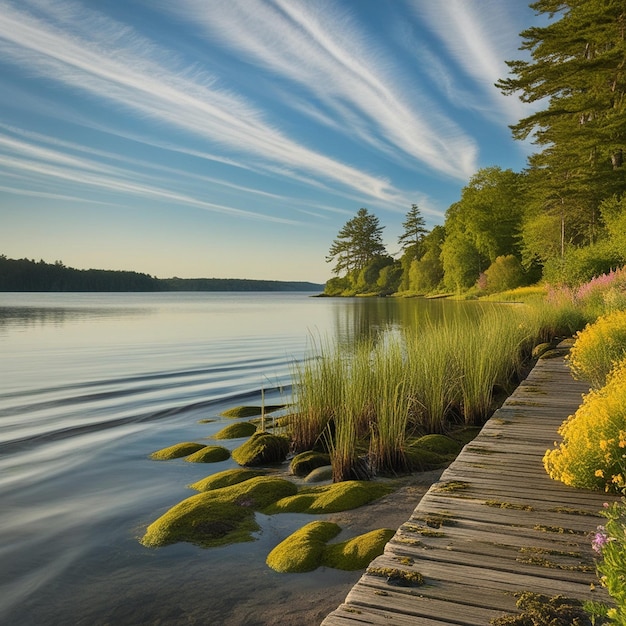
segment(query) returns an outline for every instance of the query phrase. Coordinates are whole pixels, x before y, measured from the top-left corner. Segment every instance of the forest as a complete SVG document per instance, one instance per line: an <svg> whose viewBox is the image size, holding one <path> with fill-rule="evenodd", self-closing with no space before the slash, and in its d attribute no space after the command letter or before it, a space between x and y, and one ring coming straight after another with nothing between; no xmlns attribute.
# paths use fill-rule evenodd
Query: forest
<svg viewBox="0 0 626 626"><path fill-rule="evenodd" d="M529 103L542 103L542 108L510 127L515 140L531 140L536 149L521 173L491 165L478 171L462 190L460 199L447 209L444 223L428 230L418 205L413 204L407 213L399 239L400 253L389 255L382 242L383 227L376 216L364 207L340 230L325 259L333 265L333 277L325 283L325 295L455 294L478 295L541 282L574 286L626 264L626 166L623 159L626 146L626 15L623 1L590 0L571 2L544 0L530 4L534 10L549 17L548 25L522 31L522 48L530 54L529 60L508 60L509 76L495 83L502 93Z"/></svg>
<svg viewBox="0 0 626 626"><path fill-rule="evenodd" d="M0 254L0 292L140 292L163 291L300 291L319 292L324 286L308 282L211 278L187 279L178 278L160 279L143 273L95 269L81 270L65 266L61 261L50 263L25 259L12 259Z"/></svg>

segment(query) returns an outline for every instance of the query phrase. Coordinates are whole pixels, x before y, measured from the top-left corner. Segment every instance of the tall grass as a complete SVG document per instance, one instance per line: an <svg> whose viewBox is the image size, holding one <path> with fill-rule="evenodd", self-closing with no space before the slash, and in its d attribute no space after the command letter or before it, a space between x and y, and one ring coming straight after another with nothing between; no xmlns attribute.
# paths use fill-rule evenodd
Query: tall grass
<svg viewBox="0 0 626 626"><path fill-rule="evenodd" d="M291 434L297 451L309 449L322 442L329 451L335 480L364 476L366 466L376 472L394 472L409 469L406 454L407 440L412 434L444 433L454 424L479 425L494 408L494 392L501 389L509 392L510 382L522 372L525 360L537 341L543 341L564 323L553 309L524 305L477 304L471 313L437 321L420 318L413 327L382 332L377 338L360 342L355 346L325 342L320 353L295 368L293 385L296 413Z"/></svg>

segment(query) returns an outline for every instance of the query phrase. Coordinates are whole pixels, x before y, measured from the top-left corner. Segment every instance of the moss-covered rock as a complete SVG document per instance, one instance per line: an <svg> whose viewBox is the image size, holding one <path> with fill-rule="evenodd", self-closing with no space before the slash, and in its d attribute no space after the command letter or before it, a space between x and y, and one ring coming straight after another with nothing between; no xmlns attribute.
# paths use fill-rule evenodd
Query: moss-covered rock
<svg viewBox="0 0 626 626"><path fill-rule="evenodd" d="M189 487L197 491L202 492L213 490L237 484L255 477L261 476L267 473L261 470L254 470L238 468L236 469L231 469L216 473L189 485Z"/></svg>
<svg viewBox="0 0 626 626"><path fill-rule="evenodd" d="M249 437L257 431L257 427L253 424L249 422L238 422L225 427L216 433L213 437L216 439L221 440Z"/></svg>
<svg viewBox="0 0 626 626"><path fill-rule="evenodd" d="M383 553L385 545L396 532L390 529L377 529L343 542L326 546L322 556L322 564L332 568L350 571L365 569L371 562L375 558Z"/></svg>
<svg viewBox="0 0 626 626"><path fill-rule="evenodd" d="M312 571L321 565L322 558L325 548L325 544L331 539L338 535L341 529L337 524L323 521L315 521L306 525L288 537L274 548L267 557L266 561L267 565L276 571L296 573Z"/></svg>
<svg viewBox="0 0 626 626"><path fill-rule="evenodd" d="M417 439L412 443L413 447L422 448L441 455L458 455L462 447L462 445L457 441L447 436L439 434L428 434Z"/></svg>
<svg viewBox="0 0 626 626"><path fill-rule="evenodd" d="M199 463L211 463L224 461L230 458L230 452L228 449L221 446L205 446L196 452L186 457L184 461Z"/></svg>
<svg viewBox="0 0 626 626"><path fill-rule="evenodd" d="M263 511L267 514L272 514L288 512L297 513L331 513L353 509L368 503L394 491L395 487L389 483L362 481L346 481L329 485L302 488L296 495L289 496L275 502Z"/></svg>
<svg viewBox="0 0 626 626"><path fill-rule="evenodd" d="M310 472L319 467L330 465L330 455L328 454L314 451L306 451L295 456L290 463L290 472L294 475L300 477L307 476Z"/></svg>
<svg viewBox="0 0 626 626"><path fill-rule="evenodd" d="M286 437L265 432L256 432L249 440L237 448L232 453L232 457L240 466L259 466L280 463L285 460L289 451L289 441Z"/></svg>
<svg viewBox="0 0 626 626"><path fill-rule="evenodd" d="M182 442L154 452L149 456L153 459L158 460L167 460L184 457L194 453L205 447L205 444L201 444L193 442Z"/></svg>
<svg viewBox="0 0 626 626"><path fill-rule="evenodd" d="M191 496L173 507L149 526L141 541L144 546L157 547L179 542L187 542L208 547L253 540L252 533L259 529L254 517L254 511L262 509L272 503L297 491L297 487L289 481L275 477L261 476L233 485Z"/></svg>
<svg viewBox="0 0 626 626"><path fill-rule="evenodd" d="M332 481L333 473L331 464L330 465L317 468L313 470L304 478L304 482L309 483L318 483Z"/></svg>
<svg viewBox="0 0 626 626"><path fill-rule="evenodd" d="M467 426L453 431L449 433L449 436L463 446L469 443L478 436L481 430L480 427Z"/></svg>
<svg viewBox="0 0 626 626"><path fill-rule="evenodd" d="M257 416L262 414L263 410L268 413L284 408L285 405L269 405L264 407L258 406L238 406L224 411L220 414L225 417L231 418L252 417Z"/></svg>
<svg viewBox="0 0 626 626"><path fill-rule="evenodd" d="M420 447L409 445L406 450L406 457L412 470L417 471L427 471L444 467L450 462L448 457L445 456Z"/></svg>

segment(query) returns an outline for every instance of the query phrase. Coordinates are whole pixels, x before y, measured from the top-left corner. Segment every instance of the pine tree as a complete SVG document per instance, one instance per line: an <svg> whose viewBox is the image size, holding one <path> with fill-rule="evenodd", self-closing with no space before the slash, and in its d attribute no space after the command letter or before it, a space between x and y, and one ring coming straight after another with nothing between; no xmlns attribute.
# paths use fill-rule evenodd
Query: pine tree
<svg viewBox="0 0 626 626"><path fill-rule="evenodd" d="M425 226L425 221L420 210L416 204L412 204L411 208L407 214L406 219L403 223L404 232L397 240L404 252L414 250L413 259L418 255L420 244L428 231Z"/></svg>

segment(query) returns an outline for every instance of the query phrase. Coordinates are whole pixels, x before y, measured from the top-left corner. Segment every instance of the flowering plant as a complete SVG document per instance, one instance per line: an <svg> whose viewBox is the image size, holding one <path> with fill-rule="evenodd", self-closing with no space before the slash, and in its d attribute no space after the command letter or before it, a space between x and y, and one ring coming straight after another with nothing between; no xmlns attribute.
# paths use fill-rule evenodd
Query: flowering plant
<svg viewBox="0 0 626 626"><path fill-rule="evenodd" d="M597 569L601 582L615 602L615 607L608 610L607 616L613 624L623 626L626 622L626 501L623 497L620 502L605 505L604 509L601 513L607 520L603 526L599 526L592 540L592 547L599 555Z"/></svg>

